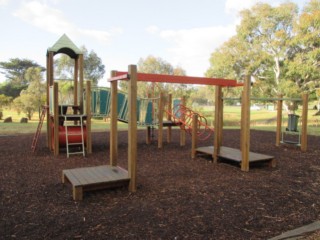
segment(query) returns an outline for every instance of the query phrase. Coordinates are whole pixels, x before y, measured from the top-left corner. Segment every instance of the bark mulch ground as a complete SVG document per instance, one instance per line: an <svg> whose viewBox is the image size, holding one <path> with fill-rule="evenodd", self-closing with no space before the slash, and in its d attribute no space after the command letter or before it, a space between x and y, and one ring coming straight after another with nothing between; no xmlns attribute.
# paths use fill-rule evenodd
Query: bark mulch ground
<svg viewBox="0 0 320 240"><path fill-rule="evenodd" d="M56 158L45 146L45 136L41 135L39 147L34 155L30 150L33 135L0 136L0 239L268 239L281 233L310 223L320 219L320 137L308 136L308 152L302 153L299 148L292 146L275 147L275 132L251 131L251 151L276 156L277 168L271 168L263 164L251 165L249 172L242 172L237 164L225 161L213 165L208 157L198 156L195 160L191 160L191 143L188 137L186 146L179 147L179 130L173 132L172 143L164 143L163 149L158 149L156 141L146 146L144 131L138 131L138 192L129 193L126 188L122 188L85 193L83 201L75 202L72 198L71 185L63 185L61 181L62 169L109 164L109 133L93 133L93 154L86 157L72 155L68 160L65 153ZM119 165L127 168L127 133L122 131L119 135ZM224 130L223 146L239 148L239 130ZM198 144L205 146L212 145L212 139Z"/></svg>

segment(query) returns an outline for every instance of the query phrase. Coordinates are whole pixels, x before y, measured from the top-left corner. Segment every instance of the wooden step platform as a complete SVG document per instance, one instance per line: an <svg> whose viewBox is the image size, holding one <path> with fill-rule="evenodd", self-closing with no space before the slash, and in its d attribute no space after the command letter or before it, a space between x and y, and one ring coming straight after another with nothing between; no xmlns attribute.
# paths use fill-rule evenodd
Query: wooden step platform
<svg viewBox="0 0 320 240"><path fill-rule="evenodd" d="M115 167L107 165L102 166L79 168L73 169L63 170L62 175L62 183L67 183L67 182L71 183L73 190L73 199L77 201L83 199L83 192L90 191L110 188L113 187L124 186L129 184L130 179L126 170L122 168L117 166Z"/></svg>
<svg viewBox="0 0 320 240"><path fill-rule="evenodd" d="M220 152L219 157L222 158L229 160L234 161L241 163L242 159L241 151L238 149L236 149L228 147L223 147L223 145L220 149ZM271 167L275 167L276 166L276 162L273 156L258 153L250 152L249 153L249 163L256 162L269 162ZM197 152L206 154L211 155L213 154L214 148L213 146L208 146L206 147L200 147L196 149Z"/></svg>

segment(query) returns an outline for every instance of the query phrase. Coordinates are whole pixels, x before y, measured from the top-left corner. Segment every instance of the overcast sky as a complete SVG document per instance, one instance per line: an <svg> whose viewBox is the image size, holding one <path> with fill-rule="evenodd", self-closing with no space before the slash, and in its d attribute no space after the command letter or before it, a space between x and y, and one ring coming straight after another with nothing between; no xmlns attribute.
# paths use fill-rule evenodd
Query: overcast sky
<svg viewBox="0 0 320 240"><path fill-rule="evenodd" d="M137 64L140 58L145 58L149 55L161 58L174 66L181 66L191 76L203 76L209 65L210 54L226 40L235 34L236 25L239 21L238 12L255 4L259 0L164 0L158 1L150 0L28 0L0 0L0 22L1 26L0 51L0 61L7 61L11 58L25 58L33 60L45 67L47 48L52 46L64 33L79 47L84 45L89 51L94 50L102 60L106 68L106 74L102 83L105 82L111 70L127 70L128 64ZM275 5L285 1L281 0L262 0L266 2ZM305 4L306 0L293 0L301 7ZM0 74L0 81L4 76Z"/></svg>

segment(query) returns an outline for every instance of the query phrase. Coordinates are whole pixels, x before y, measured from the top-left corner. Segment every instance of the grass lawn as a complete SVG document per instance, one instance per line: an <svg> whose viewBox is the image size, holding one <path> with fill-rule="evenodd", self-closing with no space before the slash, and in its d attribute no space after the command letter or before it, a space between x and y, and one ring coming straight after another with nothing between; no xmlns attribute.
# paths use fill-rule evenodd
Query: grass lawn
<svg viewBox="0 0 320 240"><path fill-rule="evenodd" d="M34 114L33 118L26 124L20 123L20 119L25 116L23 114L19 114L14 111L6 109L3 112L3 119L12 116L13 122L11 123L3 123L3 120L0 123L0 135L20 134L29 133L35 133L38 125L38 114ZM275 111L264 109L259 110L252 110L250 115L251 125L251 129L271 131L276 131L276 116L277 112ZM240 113L241 109L240 106L224 106L224 128L240 128ZM310 108L308 112L308 135L320 135L320 116L313 116L315 111ZM201 113L207 118L209 125L213 125L214 107L205 106L194 110ZM108 131L110 126L108 121L93 119L92 122L92 131ZM287 113L283 112L283 127L286 127L288 119ZM128 125L124 123L119 123L118 127L121 131L121 129L126 130ZM46 130L46 125L44 122L42 129L44 133ZM295 113L301 116L301 108Z"/></svg>

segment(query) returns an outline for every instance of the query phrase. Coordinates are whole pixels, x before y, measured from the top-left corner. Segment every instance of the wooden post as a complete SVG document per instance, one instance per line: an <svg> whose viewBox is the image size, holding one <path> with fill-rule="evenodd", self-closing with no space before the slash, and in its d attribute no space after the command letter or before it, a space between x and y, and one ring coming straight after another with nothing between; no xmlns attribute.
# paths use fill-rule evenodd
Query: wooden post
<svg viewBox="0 0 320 240"><path fill-rule="evenodd" d="M116 81L112 81L111 84L111 95L110 124L110 165L113 166L117 166L118 152L118 143L117 114L117 109L118 97L117 99L118 91L118 82ZM111 77L117 76L116 75L116 71L111 71Z"/></svg>
<svg viewBox="0 0 320 240"><path fill-rule="evenodd" d="M75 57L74 73L74 101L73 105L78 106L78 85L79 69L79 57L78 55L76 59ZM76 114L76 109L74 109L74 114ZM82 70L83 72L83 69Z"/></svg>
<svg viewBox="0 0 320 240"><path fill-rule="evenodd" d="M168 94L167 112L167 119L170 123L172 120L172 115L171 117L172 109L172 94ZM171 142L172 134L172 128L173 127L169 126L167 128L167 143L170 143Z"/></svg>
<svg viewBox="0 0 320 240"><path fill-rule="evenodd" d="M82 97L84 86L84 82L83 84L84 79L83 68L84 70L83 61L83 54L79 54L79 91L78 88L73 91L75 91L75 95L78 95L80 100L80 114L83 114L84 110L83 96Z"/></svg>
<svg viewBox="0 0 320 240"><path fill-rule="evenodd" d="M54 104L49 102L51 101L50 97L50 88L53 84L53 52L48 52L47 57L47 98L46 103L48 107L46 116L47 124L47 145L51 151L52 149L53 144L52 141L52 130L51 128L52 124L52 120L50 114L50 107L49 109L50 104Z"/></svg>
<svg viewBox="0 0 320 240"><path fill-rule="evenodd" d="M219 100L219 126L218 130L220 131L217 132L218 136L218 145L220 148L222 144L223 130L223 93L221 90L220 96L221 96Z"/></svg>
<svg viewBox="0 0 320 240"><path fill-rule="evenodd" d="M250 140L250 94L251 82L250 75L246 75L245 78L244 88L242 102L242 111L243 111L242 115L241 124L242 128L241 139L241 145L242 143L241 152L242 157L241 166L241 170L244 171L249 171L249 160Z"/></svg>
<svg viewBox="0 0 320 240"><path fill-rule="evenodd" d="M221 132L220 128L222 127L222 123L220 123L221 118L220 115L223 114L222 111L221 107L222 87L220 86L215 86L215 104L214 123L214 131L215 129L214 138L214 144L213 142L214 147L212 155L213 161L215 163L219 162L218 161L218 157L220 152L221 143L219 138L220 130Z"/></svg>
<svg viewBox="0 0 320 240"><path fill-rule="evenodd" d="M245 92L243 88L243 91L241 93L241 111L240 128L240 150L242 153L243 149L243 141L242 143L243 137L243 130L244 126L242 121L245 117L245 108L242 106L246 103L244 103L245 99Z"/></svg>
<svg viewBox="0 0 320 240"><path fill-rule="evenodd" d="M87 141L86 143L87 153L92 153L92 144L91 127L91 83L92 82L88 81L86 83L86 113L87 117L86 122L86 133Z"/></svg>
<svg viewBox="0 0 320 240"><path fill-rule="evenodd" d="M196 114L195 113L192 117L192 145L191 156L193 160L196 156L196 152L198 136L197 137L198 129L198 115Z"/></svg>
<svg viewBox="0 0 320 240"><path fill-rule="evenodd" d="M180 127L180 146L185 146L186 142L186 133L185 129L181 129ZM184 96L181 99L181 103L179 103L183 106L187 105L186 104L186 100ZM185 121L185 114L181 112L181 118L184 123Z"/></svg>
<svg viewBox="0 0 320 240"><path fill-rule="evenodd" d="M282 129L282 114L283 102L282 97L283 99L283 95L279 95L278 97L279 99L277 101L277 114L276 137L276 146L279 147L280 145Z"/></svg>
<svg viewBox="0 0 320 240"><path fill-rule="evenodd" d="M136 177L137 173L137 116L137 69L136 65L129 65L128 70L130 77L128 89L129 110L128 135L128 172L130 180L129 185L129 191L134 192L136 191L137 187Z"/></svg>
<svg viewBox="0 0 320 240"><path fill-rule="evenodd" d="M59 114L58 97L58 83L54 83L53 88L54 88L53 92L54 96L53 95L54 107L53 111L54 133L54 156L58 156L59 154Z"/></svg>
<svg viewBox="0 0 320 240"><path fill-rule="evenodd" d="M301 136L301 150L302 152L306 152L307 150L307 129L308 111L308 93L304 93L302 96L303 103L302 110L302 119Z"/></svg>
<svg viewBox="0 0 320 240"><path fill-rule="evenodd" d="M163 120L164 104L164 96L162 92L160 94L159 107L158 118L158 148L162 148L163 146Z"/></svg>

